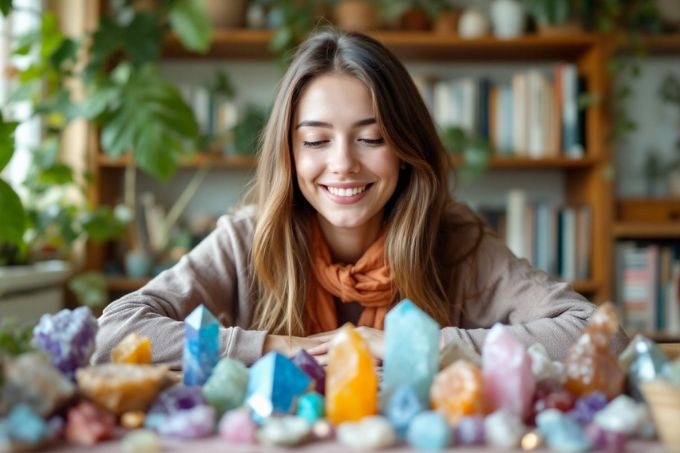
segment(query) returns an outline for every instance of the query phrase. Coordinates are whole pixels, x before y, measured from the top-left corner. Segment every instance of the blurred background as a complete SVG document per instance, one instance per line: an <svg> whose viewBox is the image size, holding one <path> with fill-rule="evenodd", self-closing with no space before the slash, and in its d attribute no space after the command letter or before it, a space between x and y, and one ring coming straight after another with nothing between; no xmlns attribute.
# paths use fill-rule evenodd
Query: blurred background
<svg viewBox="0 0 680 453"><path fill-rule="evenodd" d="M680 330L680 1L670 0L281 0L61 0L0 0L0 329L9 330L64 307L86 304L97 314L112 300L136 289L181 258L214 228L216 219L238 203L254 173L259 134L272 103L275 89L295 46L316 27L330 25L371 34L396 53L405 64L421 92L452 159L451 186L457 198L469 203L504 237L513 251L556 277L573 282L575 289L594 302L615 301L631 330L643 332L659 341L678 341Z"/></svg>

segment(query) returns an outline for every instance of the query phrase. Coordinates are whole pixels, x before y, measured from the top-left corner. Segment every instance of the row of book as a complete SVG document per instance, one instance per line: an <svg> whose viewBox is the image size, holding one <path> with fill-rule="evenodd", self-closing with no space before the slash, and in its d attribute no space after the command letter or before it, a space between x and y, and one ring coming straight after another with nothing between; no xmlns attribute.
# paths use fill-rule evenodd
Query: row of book
<svg viewBox="0 0 680 453"><path fill-rule="evenodd" d="M641 243L633 241L619 241L615 248L615 296L623 312L626 327L633 332L656 332L680 335L680 243Z"/></svg>
<svg viewBox="0 0 680 453"><path fill-rule="evenodd" d="M579 109L579 96L586 91L585 79L579 77L577 66L561 62L549 70L531 69L516 73L508 80L493 81L486 77L466 77L447 80L439 80L424 76L415 76L414 80L437 125L441 128L455 127L488 140L497 155L539 158L564 156L571 158L582 158L584 154L585 121L583 109Z"/></svg>
<svg viewBox="0 0 680 453"><path fill-rule="evenodd" d="M590 277L591 223L591 211L587 205L575 206L563 206L547 201L530 201L526 192L521 190L513 190L508 193L506 207L478 207L477 211L498 234L506 239L506 243L516 256L526 259L536 267L543 270L551 275L567 281L586 280Z"/></svg>

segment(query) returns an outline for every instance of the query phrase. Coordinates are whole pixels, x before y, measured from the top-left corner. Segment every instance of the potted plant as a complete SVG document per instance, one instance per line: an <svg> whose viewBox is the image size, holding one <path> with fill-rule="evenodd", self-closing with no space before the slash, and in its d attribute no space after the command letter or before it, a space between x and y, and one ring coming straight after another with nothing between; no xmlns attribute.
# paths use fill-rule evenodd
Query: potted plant
<svg viewBox="0 0 680 453"><path fill-rule="evenodd" d="M675 106L680 112L680 79L672 74L668 74L662 81L659 91L659 95L662 100ZM675 144L675 156L668 165L668 182L670 194L675 197L680 197L680 137ZM680 135L680 122L677 131Z"/></svg>
<svg viewBox="0 0 680 453"><path fill-rule="evenodd" d="M441 12L450 9L449 2L445 0L397 0L395 1L383 0L380 5L381 15L387 23L392 24L397 28L401 30L412 31L420 31L429 30L438 17Z"/></svg>
<svg viewBox="0 0 680 453"><path fill-rule="evenodd" d="M75 118L88 118L100 127L101 148L112 158L130 150L138 167L156 177L166 179L175 171L180 158L193 152L198 138L198 127L193 114L174 85L160 73L158 63L165 33L172 28L185 46L193 50L205 50L209 44L211 29L208 19L198 3L187 0L164 1L158 10L141 10L124 4L101 19L98 28L81 40L68 39L59 31L55 16L49 11L42 14L40 28L20 37L15 46L15 54L40 56L23 71L16 71L20 83L11 98L12 102L31 101L32 115L43 119L42 143L32 151L32 169L18 192L0 179L0 208L7 220L0 224L0 264L24 263L50 256L67 257L76 243L84 239L107 240L123 233L131 213L123 207L90 206L85 197L68 196L69 192L83 192L88 175L79 175L61 158L59 144L66 127ZM0 170L8 163L14 152L13 133L18 121L0 117ZM87 94L84 102L75 102L65 82L73 78L81 79ZM89 42L89 62L83 70L77 69L78 52ZM105 301L105 296L92 297L91 285L84 285L87 301ZM102 291L101 280L87 275L85 281L95 282ZM11 3L2 5L1 12L6 16L11 10Z"/></svg>
<svg viewBox="0 0 680 453"><path fill-rule="evenodd" d="M540 34L549 36L560 35L566 35L581 32L582 28L580 24L576 19L573 0L523 0L528 14L534 20Z"/></svg>

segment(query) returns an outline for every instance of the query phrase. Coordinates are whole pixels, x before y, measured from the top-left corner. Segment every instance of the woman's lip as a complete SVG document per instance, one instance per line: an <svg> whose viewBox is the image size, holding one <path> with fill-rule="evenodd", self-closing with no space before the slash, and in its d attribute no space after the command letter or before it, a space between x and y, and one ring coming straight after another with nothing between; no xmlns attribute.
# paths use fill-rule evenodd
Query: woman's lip
<svg viewBox="0 0 680 453"><path fill-rule="evenodd" d="M373 183L365 182L340 182L336 183L318 183L325 188L330 187L347 189L345 188L354 188L368 186L372 184Z"/></svg>
<svg viewBox="0 0 680 453"><path fill-rule="evenodd" d="M365 197L368 192L371 188L373 184L371 183L366 185L366 189L359 193L351 196L341 196L335 195L331 193L326 185L321 185L322 189L327 196L334 202L338 204L353 204L358 202ZM354 185L348 187L363 187ZM332 187L340 187L335 185Z"/></svg>

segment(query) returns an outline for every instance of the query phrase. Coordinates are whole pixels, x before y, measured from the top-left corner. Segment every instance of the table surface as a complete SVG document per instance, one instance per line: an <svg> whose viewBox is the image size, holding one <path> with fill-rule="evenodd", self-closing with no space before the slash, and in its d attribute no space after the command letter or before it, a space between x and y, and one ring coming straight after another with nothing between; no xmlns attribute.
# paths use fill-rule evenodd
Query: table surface
<svg viewBox="0 0 680 453"><path fill-rule="evenodd" d="M216 435L206 439L190 441L163 440L163 452L198 452L202 453L247 452L276 452L293 451L331 453L346 453L352 450L333 441L317 442L311 442L293 448L267 447L255 445L241 445L229 444ZM121 453L120 441L108 441L93 447L66 445L56 446L47 450L51 453L84 452L107 453ZM654 453L671 452L680 452L680 447L673 449L666 447L658 442L633 440L627 444L626 452ZM459 453L463 452L486 453L515 451L516 452L524 452L520 449L511 450L497 449L489 447L452 447L445 451L450 451ZM395 452L403 453L415 451L404 444L387 449L375 450L380 453ZM546 452L551 451L544 448L533 451L540 452Z"/></svg>

